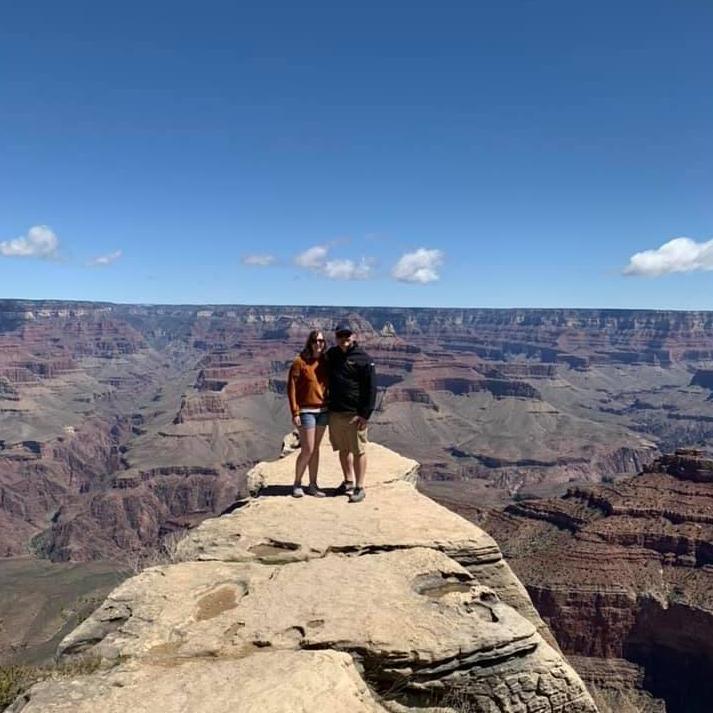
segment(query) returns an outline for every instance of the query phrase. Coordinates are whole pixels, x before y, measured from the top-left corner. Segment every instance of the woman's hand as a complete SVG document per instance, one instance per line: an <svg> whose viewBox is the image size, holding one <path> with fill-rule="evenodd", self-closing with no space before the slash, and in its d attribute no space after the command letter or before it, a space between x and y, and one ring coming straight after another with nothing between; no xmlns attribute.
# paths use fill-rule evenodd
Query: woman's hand
<svg viewBox="0 0 713 713"><path fill-rule="evenodd" d="M298 413L297 415L293 416L292 421L293 425L298 428L300 428L302 424L301 423L301 419Z"/></svg>

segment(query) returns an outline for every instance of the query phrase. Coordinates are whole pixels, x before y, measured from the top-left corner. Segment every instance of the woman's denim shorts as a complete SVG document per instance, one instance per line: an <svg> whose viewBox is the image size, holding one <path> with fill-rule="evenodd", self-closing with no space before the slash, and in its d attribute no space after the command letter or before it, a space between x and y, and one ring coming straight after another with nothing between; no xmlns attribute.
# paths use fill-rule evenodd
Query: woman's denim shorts
<svg viewBox="0 0 713 713"><path fill-rule="evenodd" d="M327 427L329 420L329 413L325 411L320 413L314 412L306 412L300 411L299 415L301 423L301 427L308 430L317 427Z"/></svg>

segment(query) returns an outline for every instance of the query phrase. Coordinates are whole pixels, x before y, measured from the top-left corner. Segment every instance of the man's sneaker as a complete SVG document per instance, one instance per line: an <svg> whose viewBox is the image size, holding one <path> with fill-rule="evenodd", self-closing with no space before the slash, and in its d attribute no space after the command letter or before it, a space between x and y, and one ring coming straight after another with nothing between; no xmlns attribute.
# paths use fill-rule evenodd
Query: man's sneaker
<svg viewBox="0 0 713 713"><path fill-rule="evenodd" d="M296 498L300 498L304 496L304 491L301 486L293 486L292 492L292 496Z"/></svg>
<svg viewBox="0 0 713 713"><path fill-rule="evenodd" d="M355 503L360 502L364 500L366 496L366 491L362 488L355 488L351 495L349 497L349 503Z"/></svg>
<svg viewBox="0 0 713 713"><path fill-rule="evenodd" d="M353 481L349 481L345 480L336 488L335 495L344 495L352 493L354 489L354 485Z"/></svg>
<svg viewBox="0 0 713 713"><path fill-rule="evenodd" d="M308 495L320 498L325 497L326 493L319 489L317 485L310 484L307 489L306 492Z"/></svg>

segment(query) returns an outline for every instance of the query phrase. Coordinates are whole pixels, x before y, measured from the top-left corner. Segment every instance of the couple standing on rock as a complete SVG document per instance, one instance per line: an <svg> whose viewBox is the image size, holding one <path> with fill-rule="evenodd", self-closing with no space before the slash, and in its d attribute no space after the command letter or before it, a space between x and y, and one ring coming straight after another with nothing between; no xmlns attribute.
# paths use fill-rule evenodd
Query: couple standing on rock
<svg viewBox="0 0 713 713"><path fill-rule="evenodd" d="M366 451L368 420L374 410L376 394L376 381L374 364L369 356L356 342L354 332L348 324L342 323L335 328L336 345L327 350L323 333L318 330L311 331L304 348L292 363L288 378L288 394L293 423L298 428L301 448L297 461L292 495L296 497L303 497L302 480L305 470L309 469L309 485L306 493L318 497L326 496L317 485L320 444L325 430L329 425L329 437L333 450L338 451L344 480L337 490L337 494L347 494L351 503L361 502L366 496L364 488L367 463Z"/></svg>

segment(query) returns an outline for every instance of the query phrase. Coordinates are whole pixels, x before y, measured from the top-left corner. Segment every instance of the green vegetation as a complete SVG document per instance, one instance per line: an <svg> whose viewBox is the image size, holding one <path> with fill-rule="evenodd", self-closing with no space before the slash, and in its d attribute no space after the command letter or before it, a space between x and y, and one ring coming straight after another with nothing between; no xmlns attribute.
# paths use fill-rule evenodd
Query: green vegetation
<svg viewBox="0 0 713 713"><path fill-rule="evenodd" d="M12 665L7 667L0 667L0 712L13 702L18 695L29 688L37 681L41 680L40 669L29 666Z"/></svg>
<svg viewBox="0 0 713 713"><path fill-rule="evenodd" d="M42 667L26 665L12 665L0 668L0 711L4 711L17 697L36 683L43 680L50 679L70 678L91 673L97 670L99 666L99 659L93 658L86 658L74 662Z"/></svg>

